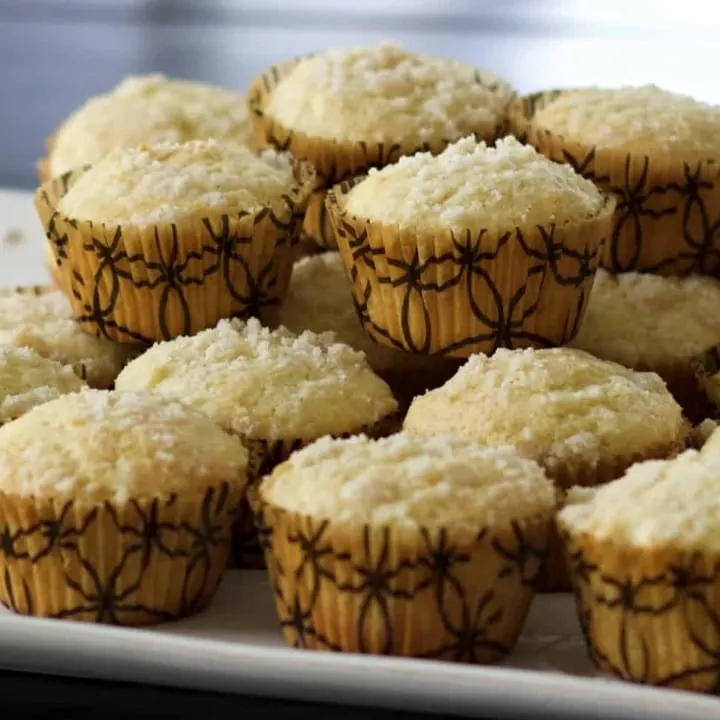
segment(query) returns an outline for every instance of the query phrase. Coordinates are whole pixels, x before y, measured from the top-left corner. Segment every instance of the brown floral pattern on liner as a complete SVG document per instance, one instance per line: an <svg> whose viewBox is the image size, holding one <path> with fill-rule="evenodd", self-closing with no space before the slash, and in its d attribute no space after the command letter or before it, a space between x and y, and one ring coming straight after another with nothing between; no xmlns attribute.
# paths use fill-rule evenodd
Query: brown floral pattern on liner
<svg viewBox="0 0 720 720"><path fill-rule="evenodd" d="M509 119L511 132L522 141L530 144L547 157L568 164L618 200L611 234L600 264L612 272L644 271L667 275L686 275L695 273L720 277L720 166L712 159L699 163L687 163L639 154L622 153L576 142L534 125L532 121L536 112L561 95L564 91L554 90L518 98L510 108Z"/></svg>
<svg viewBox="0 0 720 720"><path fill-rule="evenodd" d="M254 488L249 494L266 557L280 623L287 643L296 648L403 656L462 662L493 663L510 653L524 624L545 555L549 517L514 523L511 529L497 533L488 528L457 540L445 529L396 530L388 526L347 526L286 511L262 501L261 492Z"/></svg>
<svg viewBox="0 0 720 720"><path fill-rule="evenodd" d="M551 468L544 465L547 475L558 485L558 510L562 507L564 500L564 492L574 486L596 486L608 483L621 477L633 464L647 460L670 459L688 448L690 428L689 424L685 427L687 435L668 445L662 445L654 448L645 453L637 453L618 458L611 462L603 462L594 466L566 466ZM548 593L569 592L572 588L571 579L564 553L563 544L555 520L553 520L548 539L548 557L538 584L538 592Z"/></svg>
<svg viewBox="0 0 720 720"><path fill-rule="evenodd" d="M315 181L314 170L305 163L295 163L296 188L279 201L255 213L222 214L140 229L129 226L106 226L65 217L57 210L57 203L84 169L63 175L42 186L36 193L35 204L64 280L62 288L71 301L76 318L88 332L122 342L149 343L191 334L215 325L220 318L255 316L270 322L286 291L296 253L297 233L308 196Z"/></svg>
<svg viewBox="0 0 720 720"><path fill-rule="evenodd" d="M597 541L585 534L574 535L563 527L562 532L572 578L578 616L590 659L601 670L625 680L662 687L716 693L720 692L720 559L711 553L685 552L663 547L643 549L624 547L611 541Z"/></svg>
<svg viewBox="0 0 720 720"><path fill-rule="evenodd" d="M252 511L247 500L243 499L240 504L237 518L233 527L230 560L230 568L261 569L266 568L264 552L260 542ZM249 451L248 478L250 487L257 487L262 478L269 473L278 465L289 458L291 454L311 443L316 439L270 440L243 437L243 442ZM337 435L337 437L349 437L356 434L364 434L370 437L379 438L394 434L401 429L401 416L394 414L383 419L371 427L360 428L356 433L348 433Z"/></svg>
<svg viewBox="0 0 720 720"><path fill-rule="evenodd" d="M350 215L343 208L344 197L363 177L339 184L328 193L327 204L341 255L348 272L359 317L366 331L378 343L413 353L463 358L477 352L493 353L497 348L548 347L565 344L575 336L585 309L600 253L609 231L615 201L608 197L602 211L594 218L576 225L484 230L428 235L421 245L413 232Z"/></svg>
<svg viewBox="0 0 720 720"><path fill-rule="evenodd" d="M17 613L52 618L137 626L169 621L197 613L210 603L226 567L230 541L230 530L239 501L244 491L224 483L206 490L202 495L184 498L175 495L139 501L131 499L122 505L106 502L93 505L71 500L60 502L31 499L0 493L0 602Z"/></svg>
<svg viewBox="0 0 720 720"><path fill-rule="evenodd" d="M335 184L348 179L373 167L379 168L396 162L401 156L424 152L438 153L458 138L436 139L426 142L401 140L394 142L344 142L311 136L285 127L266 113L266 108L273 91L282 79L287 76L300 61L314 56L309 54L273 66L252 82L247 95L248 106L256 142L260 148L270 148L291 152L294 156L309 162L316 168L318 175L316 185L308 202L303 225L303 235L311 248L313 244L319 249L335 249L337 244L325 204L326 191ZM479 132L476 139L491 142L502 135L508 126L503 120L488 137ZM476 78L478 84L491 90L495 88L478 71Z"/></svg>
<svg viewBox="0 0 720 720"><path fill-rule="evenodd" d="M705 351L704 353L692 360L692 369L695 375L696 381L705 397L712 406L712 412L705 416L720 419L720 346L714 346Z"/></svg>

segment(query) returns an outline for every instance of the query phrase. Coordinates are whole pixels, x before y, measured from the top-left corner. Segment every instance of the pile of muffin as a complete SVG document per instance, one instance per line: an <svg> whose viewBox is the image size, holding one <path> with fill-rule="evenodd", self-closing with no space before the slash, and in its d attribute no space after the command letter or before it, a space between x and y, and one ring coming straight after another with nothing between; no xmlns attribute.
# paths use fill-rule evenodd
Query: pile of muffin
<svg viewBox="0 0 720 720"><path fill-rule="evenodd" d="M80 108L50 138L35 203L48 240L48 263L56 287L9 290L0 298L0 572L0 601L22 614L139 625L186 616L208 605L227 565L267 568L285 638L296 647L476 662L496 662L513 650L535 592L573 589L589 652L598 667L627 680L710 691L720 678L720 504L720 432L714 433L720 395L720 197L720 109L651 87L555 91L519 98L503 80L460 63L382 46L324 52L273 67L254 82L246 98L218 88L156 76L132 78Z"/></svg>

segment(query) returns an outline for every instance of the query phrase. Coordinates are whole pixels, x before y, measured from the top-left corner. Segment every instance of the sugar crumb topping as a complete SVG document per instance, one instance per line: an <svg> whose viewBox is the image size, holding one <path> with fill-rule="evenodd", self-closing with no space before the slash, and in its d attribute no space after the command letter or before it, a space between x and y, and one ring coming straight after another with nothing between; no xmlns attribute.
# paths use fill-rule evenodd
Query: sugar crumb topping
<svg viewBox="0 0 720 720"><path fill-rule="evenodd" d="M633 465L623 477L597 489L575 488L567 492L566 505L559 514L559 522L573 533L587 533L598 539L608 539L620 544L643 547L659 547L670 546L679 550L720 551L720 475L716 459L693 450L688 450L673 460L649 461Z"/></svg>
<svg viewBox="0 0 720 720"><path fill-rule="evenodd" d="M160 74L129 76L110 92L92 98L70 115L53 136L50 158L51 174L56 175L96 162L114 149L165 143L181 143L197 139L213 138L247 144L251 143L251 130L245 98L242 94L218 87L197 82L166 77Z"/></svg>
<svg viewBox="0 0 720 720"><path fill-rule="evenodd" d="M172 402L151 393L134 393L87 390L60 398L36 408L19 419L0 428L0 488L3 492L57 498L67 497L96 502L110 500L120 503L127 501L179 492L199 492L224 482L244 485L247 462L247 452L239 439L221 430L211 420L178 402Z"/></svg>
<svg viewBox="0 0 720 720"><path fill-rule="evenodd" d="M382 524L390 523L396 527L449 527L456 531L475 531L484 526L505 526L514 521L552 513L555 501L554 487L538 464L521 457L511 448L478 446L455 438L440 436L429 439L417 439L402 433L374 441L362 435L340 440L323 438L294 454L263 482L261 491L265 499L288 510L343 522Z"/></svg>
<svg viewBox="0 0 720 720"><path fill-rule="evenodd" d="M150 390L184 402L214 418L223 428L251 437L267 439L314 439L323 435L358 431L377 422L397 409L397 404L386 384L372 372L363 353L337 342L333 333L316 334L308 331L295 335L284 328L270 330L252 318L246 322L238 320L221 320L215 328L154 346L127 366L119 376L116 385L119 389Z"/></svg>
<svg viewBox="0 0 720 720"><path fill-rule="evenodd" d="M59 202L59 210L68 217L110 224L128 224L141 227L164 222L172 222L187 217L258 210L278 200L295 187L291 157L268 149L259 157L240 145L210 139L178 144L170 144L114 150L80 176Z"/></svg>
<svg viewBox="0 0 720 720"><path fill-rule="evenodd" d="M300 61L274 89L266 112L286 127L314 136L349 142L425 141L440 140L449 141L470 133L492 138L496 127L503 118L513 93L509 85L492 74L460 62L410 52L398 46L385 43L376 46L327 51Z"/></svg>
<svg viewBox="0 0 720 720"><path fill-rule="evenodd" d="M588 464L651 450L680 441L686 432L681 409L656 373L637 372L573 349L499 350L491 357L482 354L473 355L445 385L413 400L403 426L407 432L424 436L450 432L476 442L491 444L512 444L524 454L543 463L550 473L559 465L577 460Z"/></svg>
<svg viewBox="0 0 720 720"><path fill-rule="evenodd" d="M649 154L668 153L687 160L698 160L716 159L720 154L720 107L698 102L689 96L669 92L654 85L637 87L623 87L615 89L590 88L565 92L537 112L534 117L534 123L560 135L603 148Z"/></svg>
<svg viewBox="0 0 720 720"><path fill-rule="evenodd" d="M465 229L543 225L582 221L596 215L604 205L605 198L595 185L578 174L568 165L554 163L509 135L491 147L468 136L449 146L441 154L421 153L401 158L397 163L378 170L370 170L368 176L348 193L345 207L349 213L386 224L460 232Z"/></svg>
<svg viewBox="0 0 720 720"><path fill-rule="evenodd" d="M570 345L600 357L633 367L656 366L676 360L685 361L720 342L720 282L712 277L697 276L681 277L666 277L650 274L628 273L613 275L599 269L596 275L587 308L579 332Z"/></svg>
<svg viewBox="0 0 720 720"><path fill-rule="evenodd" d="M0 344L30 348L42 356L70 366L93 387L109 387L127 360L136 352L135 348L119 344L85 333L72 318L72 310L69 302L62 292L49 287L0 290Z"/></svg>

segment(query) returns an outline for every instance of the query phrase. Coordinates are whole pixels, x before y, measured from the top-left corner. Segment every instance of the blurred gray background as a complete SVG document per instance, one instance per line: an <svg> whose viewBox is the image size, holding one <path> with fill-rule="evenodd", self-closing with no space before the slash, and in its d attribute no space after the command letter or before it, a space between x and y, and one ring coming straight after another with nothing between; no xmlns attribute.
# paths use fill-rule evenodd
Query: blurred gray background
<svg viewBox="0 0 720 720"><path fill-rule="evenodd" d="M276 61L313 50L391 40L416 50L455 57L495 71L509 80L521 91L587 84L612 85L650 82L720 104L719 64L720 1L716 0L229 0L0 0L0 187L34 187L34 160L42 155L45 136L87 97L110 89L125 75L156 71L208 81L243 91L255 75Z"/></svg>

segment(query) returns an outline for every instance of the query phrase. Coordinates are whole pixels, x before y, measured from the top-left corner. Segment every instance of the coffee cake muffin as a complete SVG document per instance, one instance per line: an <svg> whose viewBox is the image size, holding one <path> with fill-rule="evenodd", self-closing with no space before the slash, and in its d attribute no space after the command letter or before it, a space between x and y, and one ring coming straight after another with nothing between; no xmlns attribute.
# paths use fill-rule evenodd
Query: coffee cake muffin
<svg viewBox="0 0 720 720"><path fill-rule="evenodd" d="M720 344L716 343L695 357L691 364L701 391L712 407L712 417L720 420Z"/></svg>
<svg viewBox="0 0 720 720"><path fill-rule="evenodd" d="M415 399L405 419L404 427L407 432L424 436L452 433L474 442L491 445L512 444L523 454L538 461L563 489L575 485L594 485L618 477L629 465L640 460L668 456L683 448L688 429L679 407L658 375L648 372L637 372L574 349L499 350L491 357L481 354L472 356L446 385Z"/></svg>
<svg viewBox="0 0 720 720"><path fill-rule="evenodd" d="M180 143L211 138L245 144L253 144L245 96L222 88L193 81L165 77L160 74L127 77L110 92L91 98L65 120L48 141L48 157L38 165L42 181L97 162L114 150L163 143Z"/></svg>
<svg viewBox="0 0 720 720"><path fill-rule="evenodd" d="M563 344L575 335L589 293L599 251L610 230L614 203L568 166L554 163L508 136L491 147L467 137L451 145L438 156L422 152L356 180L337 186L328 194L327 205L365 328L371 327L378 341L418 354L436 354L462 357L504 346L514 347Z"/></svg>
<svg viewBox="0 0 720 720"><path fill-rule="evenodd" d="M581 624L588 643L590 657L599 668L626 680L671 688L714 692L717 687L717 665L714 658L720 648L717 613L720 602L720 547L717 509L720 483L717 460L690 449L673 460L645 462L632 466L624 477L597 489L579 488L570 490L558 519L570 565Z"/></svg>
<svg viewBox="0 0 720 720"><path fill-rule="evenodd" d="M147 625L196 613L210 603L227 564L231 524L246 487L247 452L238 438L231 436L202 414L156 395L88 390L48 402L0 429L0 535L8 540L0 546L0 602L16 612L28 615L126 625Z"/></svg>
<svg viewBox="0 0 720 720"><path fill-rule="evenodd" d="M294 454L249 494L261 526L280 619L287 643L296 647L480 663L496 662L512 649L524 623L543 558L555 503L555 488L535 462L522 458L510 448L484 448L449 437L418 439L400 434L375 441L362 436L339 440L324 438ZM465 642L470 633L482 642Z"/></svg>
<svg viewBox="0 0 720 720"><path fill-rule="evenodd" d="M262 146L288 150L298 157L306 159L316 167L321 182L309 204L304 226L304 232L320 246L333 248L335 244L322 201L327 188L358 173L396 161L400 156L423 150L438 152L452 141L470 134L489 141L500 135L505 125L507 108L514 94L509 85L494 75L457 61L414 53L390 44L328 51L281 64L270 69L253 83L247 95L257 142Z"/></svg>
<svg viewBox="0 0 720 720"><path fill-rule="evenodd" d="M450 378L458 368L460 362L444 358L416 355L382 345L375 341L372 327L364 329L360 321L343 263L338 252L330 251L301 259L295 263L288 291L280 312L280 323L296 335L307 329L317 333L334 332L338 341L364 352L368 362L375 372L389 384L395 396L404 404L409 403L415 395L438 386Z"/></svg>
<svg viewBox="0 0 720 720"><path fill-rule="evenodd" d="M625 273L613 276L600 269L596 276L587 309L577 337L569 344L604 359L611 360L634 369L655 371L663 378L676 399L695 422L708 416L709 408L701 393L693 360L709 347L720 343L720 282L710 277L694 276L683 278L634 273Z"/></svg>
<svg viewBox="0 0 720 720"><path fill-rule="evenodd" d="M246 323L236 320L220 322L216 328L156 345L127 366L117 379L117 389L150 391L180 401L206 414L224 429L242 437L251 452L251 481L259 478L296 449L326 435L343 435L364 432L382 434L396 429L397 403L388 386L373 373L363 354L337 342L331 333L320 335L309 332L296 336L283 328L271 331L252 318ZM259 552L248 518L243 518L246 525L237 531L235 559L238 564L255 566Z"/></svg>
<svg viewBox="0 0 720 720"><path fill-rule="evenodd" d="M84 388L84 384L71 368L49 359L42 357L29 348L17 348L0 344L0 427L20 417L35 407L55 399L65 394L78 392Z"/></svg>
<svg viewBox="0 0 720 720"><path fill-rule="evenodd" d="M512 445L522 454L539 462L562 490L577 485L597 485L618 477L633 463L646 459L672 456L685 447L688 429L680 408L657 374L636 372L577 350L559 348L540 350L498 350L491 358L481 354L473 356L447 384L414 400L405 419L404 431L425 437L449 433L486 445ZM543 590L554 591L568 589L568 579L557 536L551 537L551 551L541 585Z"/></svg>
<svg viewBox="0 0 720 720"><path fill-rule="evenodd" d="M720 108L651 86L610 89L591 88L541 93L517 100L510 113L511 130L550 158L569 163L604 190L614 194L618 201L613 228L602 262L612 272L649 271L667 275L694 273L720 275L720 242L714 229L720 218L720 184L717 180L717 164L720 159Z"/></svg>
<svg viewBox="0 0 720 720"><path fill-rule="evenodd" d="M89 386L100 389L110 389L117 375L128 360L139 352L139 348L129 345L122 345L84 333L73 319L71 305L67 299L60 291L49 286L29 286L0 290L0 345L30 348L42 356L70 366Z"/></svg>
<svg viewBox="0 0 720 720"><path fill-rule="evenodd" d="M241 145L208 140L176 145L170 144L113 151L91 167L56 179L39 189L35 203L65 278L62 288L73 302L74 313L86 330L123 342L149 342L187 334L215 325L220 318L238 315L268 315L285 293L294 258L297 226L313 182L313 171L283 154L267 151L257 157Z"/></svg>

